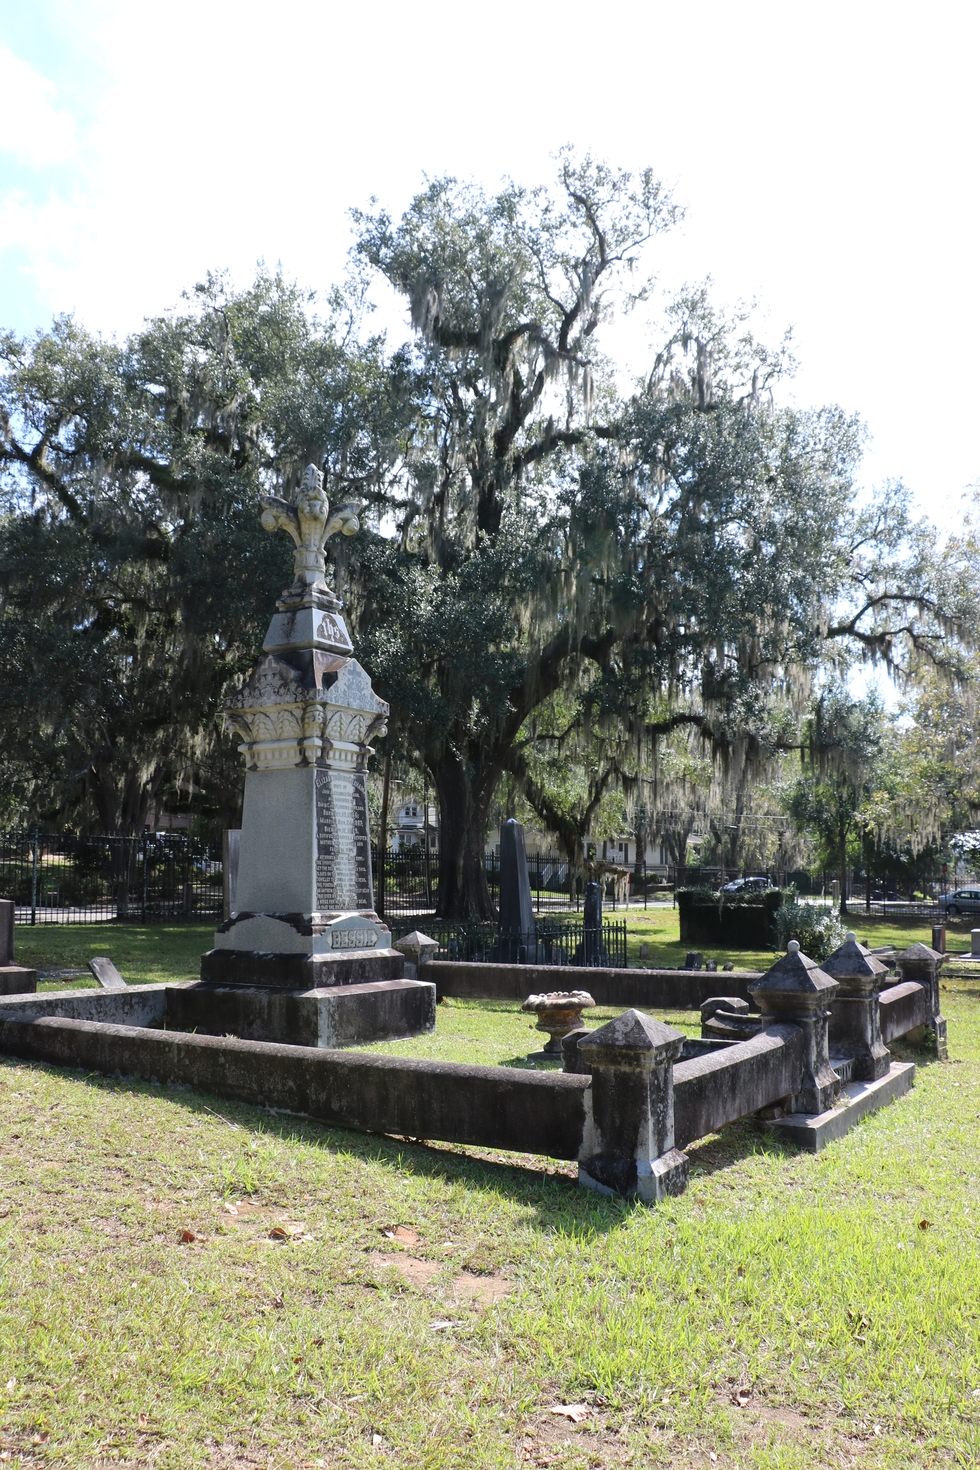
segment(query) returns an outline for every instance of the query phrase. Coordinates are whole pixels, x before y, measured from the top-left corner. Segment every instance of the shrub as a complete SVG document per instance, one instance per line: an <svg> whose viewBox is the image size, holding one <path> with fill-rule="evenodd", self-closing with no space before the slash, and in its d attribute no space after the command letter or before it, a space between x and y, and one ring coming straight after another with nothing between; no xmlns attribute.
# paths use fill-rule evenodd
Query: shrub
<svg viewBox="0 0 980 1470"><path fill-rule="evenodd" d="M776 912L774 918L777 946L784 951L791 939L797 939L804 954L819 963L827 958L846 938L846 929L837 912L789 897Z"/></svg>

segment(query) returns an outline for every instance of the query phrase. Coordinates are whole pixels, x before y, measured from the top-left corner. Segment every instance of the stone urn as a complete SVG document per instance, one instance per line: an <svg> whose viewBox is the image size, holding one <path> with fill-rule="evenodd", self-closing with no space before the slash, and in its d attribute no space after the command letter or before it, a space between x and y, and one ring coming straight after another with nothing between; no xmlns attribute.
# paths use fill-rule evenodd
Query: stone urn
<svg viewBox="0 0 980 1470"><path fill-rule="evenodd" d="M536 1030L549 1034L549 1040L542 1051L530 1054L529 1060L546 1060L562 1063L562 1039L572 1031L580 1028L583 1010L594 1007L596 1003L591 995L583 990L563 992L553 992L528 996L522 1006L522 1011L535 1013L537 1017Z"/></svg>

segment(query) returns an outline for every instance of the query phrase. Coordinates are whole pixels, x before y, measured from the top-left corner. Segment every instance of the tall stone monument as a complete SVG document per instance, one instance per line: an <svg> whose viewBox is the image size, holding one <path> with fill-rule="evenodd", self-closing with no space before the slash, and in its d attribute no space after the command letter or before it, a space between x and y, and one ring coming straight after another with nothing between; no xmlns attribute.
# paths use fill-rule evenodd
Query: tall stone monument
<svg viewBox="0 0 980 1470"><path fill-rule="evenodd" d="M402 975L403 957L391 947L391 935L374 910L365 774L373 740L384 734L388 705L374 694L368 675L355 658L339 600L327 582L325 545L333 534L351 535L359 528L355 508L344 505L331 513L320 472L310 464L293 504L273 495L262 499L262 526L269 531L285 530L294 541L294 581L278 601L256 668L225 714L242 739L246 776L235 910L216 933L214 948L201 961L204 982L305 988L398 978Z"/></svg>

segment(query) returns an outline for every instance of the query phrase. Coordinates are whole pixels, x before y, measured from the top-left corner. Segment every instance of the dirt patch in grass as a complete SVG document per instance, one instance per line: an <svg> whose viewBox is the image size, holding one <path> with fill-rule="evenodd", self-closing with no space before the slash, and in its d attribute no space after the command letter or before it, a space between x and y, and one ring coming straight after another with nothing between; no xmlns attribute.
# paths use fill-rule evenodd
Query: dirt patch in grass
<svg viewBox="0 0 980 1470"><path fill-rule="evenodd" d="M392 1253L373 1250L366 1253L366 1259L369 1265L378 1270L394 1270L407 1284L420 1289L429 1286L441 1270L440 1264L400 1253Z"/></svg>
<svg viewBox="0 0 980 1470"><path fill-rule="evenodd" d="M443 1295L480 1306L485 1306L503 1300L513 1289L513 1284L509 1279L494 1273L480 1274L463 1269L447 1284ZM366 1253L366 1260L371 1267L381 1271L393 1270L408 1285L421 1290L431 1287L443 1269L440 1263L423 1259L406 1253L372 1250Z"/></svg>

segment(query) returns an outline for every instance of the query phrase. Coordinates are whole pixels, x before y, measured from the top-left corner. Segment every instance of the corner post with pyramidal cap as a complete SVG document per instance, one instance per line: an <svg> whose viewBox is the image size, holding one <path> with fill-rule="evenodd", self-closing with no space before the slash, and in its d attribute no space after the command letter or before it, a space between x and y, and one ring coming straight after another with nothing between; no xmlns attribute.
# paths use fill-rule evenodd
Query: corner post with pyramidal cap
<svg viewBox="0 0 980 1470"><path fill-rule="evenodd" d="M359 528L355 507L346 504L331 512L319 469L309 465L293 502L276 496L262 497L262 525L267 531L285 530L294 543L294 580L279 599L257 665L242 690L231 701L225 717L242 738L246 776L235 911L217 932L214 947L202 960L202 978L205 982L307 987L401 978L404 959L391 948L391 935L374 910L365 776L373 740L384 734L388 705L374 694L368 675L354 657L340 602L327 581L325 545L333 534L351 535Z"/></svg>
<svg viewBox="0 0 980 1470"><path fill-rule="evenodd" d="M688 1157L674 1146L673 1064L680 1056L684 1038L680 1032L632 1008L602 1027L579 1037L576 1069L591 1072L591 1084L586 1097L586 1117L579 1159L579 1185L604 1193L617 1194L652 1204L684 1191L687 1181Z"/></svg>

